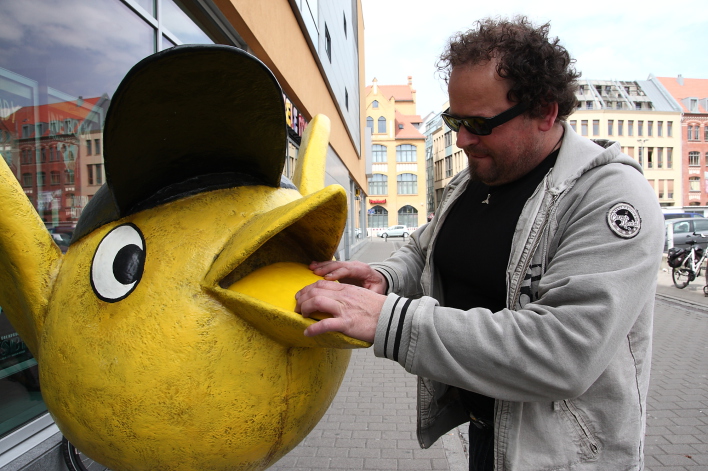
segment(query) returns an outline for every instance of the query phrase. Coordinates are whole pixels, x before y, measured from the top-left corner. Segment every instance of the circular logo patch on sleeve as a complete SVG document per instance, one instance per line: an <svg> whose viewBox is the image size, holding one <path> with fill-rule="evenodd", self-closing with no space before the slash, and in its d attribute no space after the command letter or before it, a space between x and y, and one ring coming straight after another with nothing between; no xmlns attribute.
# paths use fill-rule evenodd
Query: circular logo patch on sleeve
<svg viewBox="0 0 708 471"><path fill-rule="evenodd" d="M618 203L609 210L607 217L607 222L611 230L620 237L629 239L634 237L639 233L641 226L641 219L636 209L630 203Z"/></svg>

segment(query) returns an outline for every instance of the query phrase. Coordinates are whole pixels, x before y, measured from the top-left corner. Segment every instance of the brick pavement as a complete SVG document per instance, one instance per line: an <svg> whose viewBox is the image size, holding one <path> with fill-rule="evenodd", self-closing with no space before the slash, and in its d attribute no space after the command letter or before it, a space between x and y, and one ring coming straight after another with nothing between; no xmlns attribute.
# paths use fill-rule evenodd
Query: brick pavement
<svg viewBox="0 0 708 471"><path fill-rule="evenodd" d="M449 433L428 450L420 450L415 435L415 379L394 362L375 358L371 349L354 351L349 369L337 396L322 420L304 441L275 465L272 470L311 470L332 469L357 470L396 470L400 469L467 470L465 425ZM708 298L703 297L700 282L696 281L683 291L672 286L669 272L660 272L656 305L653 366L648 403L646 471L708 471ZM380 261L402 245L403 241L396 239L383 240L374 238L365 242L366 246L351 257L365 262Z"/></svg>

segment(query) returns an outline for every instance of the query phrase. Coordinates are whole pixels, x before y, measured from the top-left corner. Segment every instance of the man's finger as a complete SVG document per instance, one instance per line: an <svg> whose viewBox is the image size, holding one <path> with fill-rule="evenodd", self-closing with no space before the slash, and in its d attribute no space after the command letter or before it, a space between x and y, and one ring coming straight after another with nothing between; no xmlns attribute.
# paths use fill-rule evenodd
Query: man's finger
<svg viewBox="0 0 708 471"><path fill-rule="evenodd" d="M344 331L345 326L345 322L341 319L337 318L327 318L319 321L311 325L304 330L304 335L310 337L318 335L323 333L335 331L341 332Z"/></svg>

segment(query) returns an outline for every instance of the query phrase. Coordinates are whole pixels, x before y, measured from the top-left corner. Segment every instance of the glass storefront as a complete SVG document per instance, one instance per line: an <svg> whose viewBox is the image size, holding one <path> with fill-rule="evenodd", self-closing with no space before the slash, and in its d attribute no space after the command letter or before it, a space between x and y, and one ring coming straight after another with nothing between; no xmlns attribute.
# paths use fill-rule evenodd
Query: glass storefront
<svg viewBox="0 0 708 471"><path fill-rule="evenodd" d="M65 251L81 211L105 180L103 165L102 132L105 115L116 87L130 68L144 57L177 44L226 42L214 34L213 26L204 27L193 11L172 0L34 0L30 2L8 1L0 3L0 154L16 177L60 248ZM0 439L46 411L40 392L36 361L0 310Z"/></svg>

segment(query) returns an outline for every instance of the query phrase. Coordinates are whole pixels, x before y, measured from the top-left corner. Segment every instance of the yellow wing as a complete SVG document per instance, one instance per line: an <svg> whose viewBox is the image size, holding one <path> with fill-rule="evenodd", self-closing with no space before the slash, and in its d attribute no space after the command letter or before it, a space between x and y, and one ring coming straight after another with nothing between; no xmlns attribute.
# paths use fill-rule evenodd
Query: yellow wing
<svg viewBox="0 0 708 471"><path fill-rule="evenodd" d="M46 313L54 277L62 255L60 250L51 237L42 221L4 160L0 158L0 200L3 206L0 216L0 305L13 326L35 356L38 356L38 341Z"/></svg>
<svg viewBox="0 0 708 471"><path fill-rule="evenodd" d="M296 166L293 177L293 182L303 196L306 196L324 188L326 156L329 142L330 128L331 124L329 118L324 115L316 115L310 122L303 133L301 146L298 153Z"/></svg>

